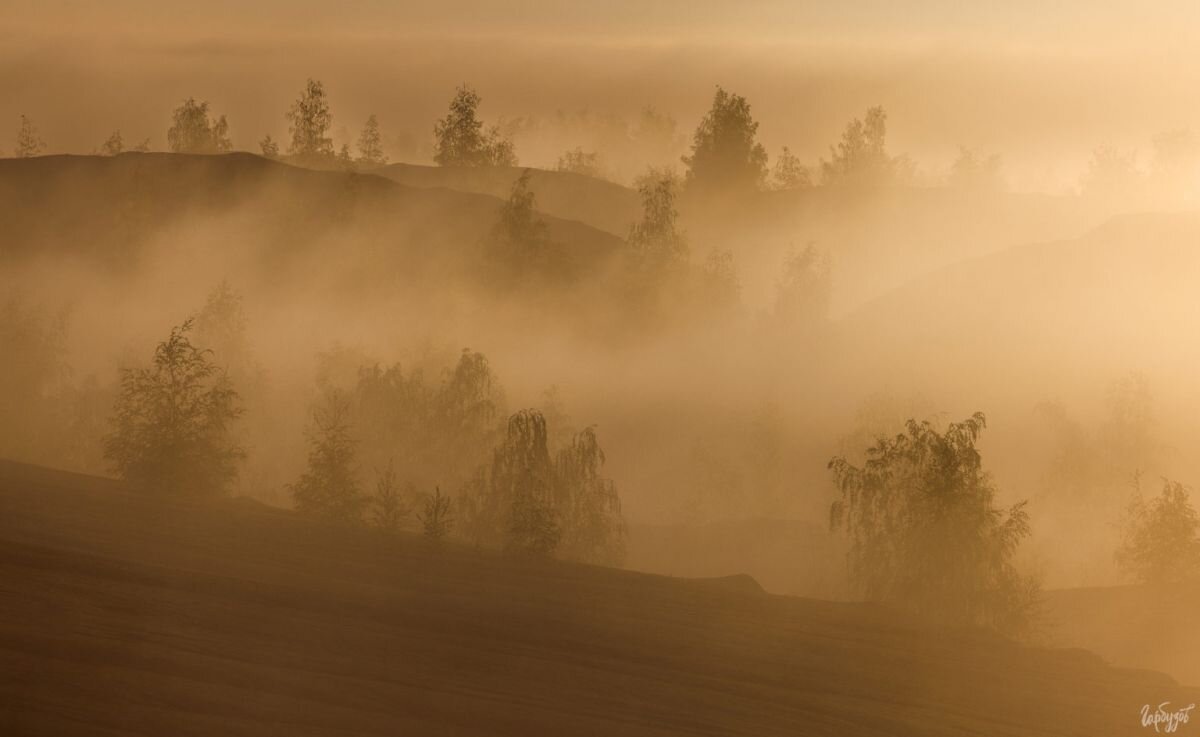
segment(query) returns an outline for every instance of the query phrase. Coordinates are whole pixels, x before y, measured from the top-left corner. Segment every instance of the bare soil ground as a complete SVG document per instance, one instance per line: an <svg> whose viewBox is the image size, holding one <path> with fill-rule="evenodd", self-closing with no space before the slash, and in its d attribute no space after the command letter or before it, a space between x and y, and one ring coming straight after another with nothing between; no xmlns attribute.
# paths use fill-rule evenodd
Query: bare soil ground
<svg viewBox="0 0 1200 737"><path fill-rule="evenodd" d="M1093 650L1111 662L1132 667L1152 669L1168 673L1185 684L1200 686L1200 582L1181 585L1104 587L1072 589L1049 592L1046 599L1047 629L1052 642L1066 646L1083 647Z"/></svg>
<svg viewBox="0 0 1200 737"><path fill-rule="evenodd" d="M767 595L743 579L698 581L501 556L412 538L333 529L249 502L167 503L127 493L114 482L0 463L0 735L683 735L1137 735L1142 704L1197 702L1200 694L1160 674L1111 668L1089 652L1026 648L980 632L930 630L873 607Z"/></svg>

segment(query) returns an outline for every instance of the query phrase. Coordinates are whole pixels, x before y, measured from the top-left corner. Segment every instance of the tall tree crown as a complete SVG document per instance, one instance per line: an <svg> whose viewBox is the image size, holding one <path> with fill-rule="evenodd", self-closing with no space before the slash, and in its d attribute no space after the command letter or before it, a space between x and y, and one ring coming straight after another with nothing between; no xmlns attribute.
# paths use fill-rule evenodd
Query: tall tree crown
<svg viewBox="0 0 1200 737"><path fill-rule="evenodd" d="M761 186L765 178L767 157L765 149L755 139L759 124L751 117L750 106L744 97L730 93L718 86L711 108L695 131L690 155L682 159L688 167L687 182L704 190L752 190Z"/></svg>
<svg viewBox="0 0 1200 737"><path fill-rule="evenodd" d="M323 83L309 78L300 96L292 105L286 115L290 123L291 142L289 146L289 154L304 157L326 157L334 155L333 140L327 135L332 125L332 116Z"/></svg>
<svg viewBox="0 0 1200 737"><path fill-rule="evenodd" d="M477 109L482 99L477 92L464 84L457 89L446 116L436 122L434 130L435 140L435 162L441 166L516 166L516 158L512 143L501 135L498 127L493 126L485 131L483 122L477 118Z"/></svg>
<svg viewBox="0 0 1200 737"><path fill-rule="evenodd" d="M232 149L228 123L223 115L215 119L210 116L208 102L187 98L173 113L173 122L167 133L168 145L171 151L178 153L210 154L225 152Z"/></svg>
<svg viewBox="0 0 1200 737"><path fill-rule="evenodd" d="M868 450L868 459L860 468L837 456L830 463L841 496L831 507L831 527L848 531L851 544L849 559L852 580L869 599L898 603L920 614L945 621L973 623L1007 629L1021 627L1035 601L1036 583L1017 572L1012 559L1020 542L1030 533L1028 515L1021 502L1005 512L993 506L995 490L975 444L987 421L981 412L940 432L927 422L908 421L904 432L890 439L882 438Z"/></svg>
<svg viewBox="0 0 1200 737"><path fill-rule="evenodd" d="M151 367L122 370L112 433L104 439L104 453L119 476L140 488L187 495L209 495L223 492L236 477L244 452L232 438L232 424L241 416L240 399L226 375L211 361L211 352L197 348L188 339L192 324L191 319L172 330L168 338L157 346Z"/></svg>

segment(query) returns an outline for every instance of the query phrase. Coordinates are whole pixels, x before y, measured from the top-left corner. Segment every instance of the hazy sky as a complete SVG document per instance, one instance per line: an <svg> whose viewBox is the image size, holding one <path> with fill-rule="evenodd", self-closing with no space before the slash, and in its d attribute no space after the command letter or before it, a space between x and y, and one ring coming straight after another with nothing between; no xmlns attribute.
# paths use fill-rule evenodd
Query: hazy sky
<svg viewBox="0 0 1200 737"><path fill-rule="evenodd" d="M370 112L378 113L386 133L425 136L457 83L468 80L484 94L484 116L552 115L556 110L590 109L630 116L648 103L670 112L690 131L718 83L748 96L762 125L760 135L772 153L785 143L810 160L822 154L847 120L873 104L884 104L891 114L893 149L909 152L928 167L944 166L960 144L1004 154L1011 170L1032 188L1072 181L1092 148L1104 144L1145 150L1155 132L1200 126L1199 14L1191 2L1065 2L966 3L936 0L823 3L770 0L735 3L613 0L603 3L459 0L430 3L359 0L339 3L213 0L203 3L128 0L102 3L55 0L3 0L0 5L0 121L14 129L21 112L33 118L53 150L87 152L115 129L162 147L171 109L184 97L197 96L228 116L236 146L253 150L264 133L285 134L283 112L308 75L325 80L334 106L334 135L352 136ZM11 150L10 136L0 128L0 150Z"/></svg>

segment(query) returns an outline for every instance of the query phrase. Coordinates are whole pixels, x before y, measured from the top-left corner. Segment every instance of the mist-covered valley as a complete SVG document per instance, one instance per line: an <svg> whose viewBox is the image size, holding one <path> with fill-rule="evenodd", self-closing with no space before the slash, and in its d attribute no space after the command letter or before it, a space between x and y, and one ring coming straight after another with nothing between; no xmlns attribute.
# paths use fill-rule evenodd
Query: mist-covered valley
<svg viewBox="0 0 1200 737"><path fill-rule="evenodd" d="M212 582L210 594L251 607L346 600L346 622L371 621L370 587L396 607L417 575L431 619L408 623L434 639L476 637L471 606L501 618L494 638L516 648L543 617L567 617L573 629L539 658L573 669L601 631L624 638L644 620L677 638L697 621L747 645L735 655L756 678L796 664L763 654L774 631L825 632L831 621L873 638L893 627L984 633L961 646L968 665L1081 647L1113 666L1164 671L1171 688L1200 683L1200 635L1187 616L1200 596L1198 385L1200 249L1198 112L1169 94L1187 87L1181 72L1140 89L1119 64L1170 67L1101 12L1057 50L1036 35L1008 45L993 35L1010 15L878 27L819 12L832 38L759 39L760 24L707 6L687 32L655 16L635 35L615 8L591 27L561 8L518 31L485 13L452 28L450 8L415 20L395 58L414 65L396 93L379 85L398 76L381 37L358 24L391 13L354 8L311 44L312 58L255 64L261 52L305 43L305 21L329 12L306 2L274 38L254 9L236 35L180 26L154 12L114 12L108 38L31 7L5 29L0 68L13 135L0 143L0 487L14 579L55 566L37 555L88 555L227 580L296 587L265 604L234 584ZM944 683L937 648L910 656L929 687L913 696L939 703L968 697ZM497 686L442 652L436 693ZM520 710L498 733L568 733L584 699L560 722ZM842 675L859 690L895 696L894 662ZM1114 705L1106 676L1066 656L1053 662L1096 687L1079 700ZM1005 707L1017 720L1066 703L1058 692L1032 693ZM742 722L723 713L705 726L767 734L804 721ZM684 673L729 678L691 638ZM65 561L80 591L116 574ZM699 581L695 594L607 568ZM935 733L915 710L877 728ZM576 597L612 597L588 619L571 619ZM1101 115L1104 78L1128 108ZM546 606L512 612L498 601L527 594ZM351 668L375 666L381 645L366 646ZM466 47L497 60L491 67L454 56ZM57 675L26 692L53 701ZM1003 90L1014 109L998 112L986 89ZM250 614L228 625L255 643ZM984 724L1000 705L968 700ZM292 646L264 644L258 668ZM97 90L112 91L112 112L94 105ZM394 554L406 577L382 573ZM1096 718L1087 731L1124 733ZM132 530L158 514L162 530ZM420 723L448 732L444 714ZM1074 733L1057 717L1047 733ZM726 23L731 39L705 41Z"/></svg>

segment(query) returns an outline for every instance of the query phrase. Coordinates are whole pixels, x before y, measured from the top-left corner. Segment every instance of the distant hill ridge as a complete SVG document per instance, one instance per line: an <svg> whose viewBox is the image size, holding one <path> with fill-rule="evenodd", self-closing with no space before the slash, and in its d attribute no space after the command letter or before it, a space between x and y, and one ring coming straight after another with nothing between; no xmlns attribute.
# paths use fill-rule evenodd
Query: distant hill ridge
<svg viewBox="0 0 1200 737"><path fill-rule="evenodd" d="M0 247L0 261L64 254L116 268L137 263L142 245L182 224L193 233L197 224L238 231L240 252L252 247L268 258L282 258L333 243L352 244L398 263L428 261L436 254L441 260L462 263L477 257L477 246L496 221L503 200L486 194L409 186L376 175L303 169L242 152L210 156L158 153L126 153L114 157L59 155L22 159L0 159L0 221L6 224ZM622 251L622 239L584 224L545 215L550 236L581 269Z"/></svg>

